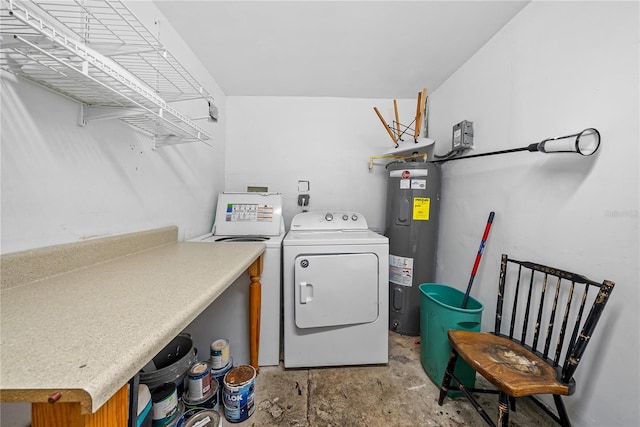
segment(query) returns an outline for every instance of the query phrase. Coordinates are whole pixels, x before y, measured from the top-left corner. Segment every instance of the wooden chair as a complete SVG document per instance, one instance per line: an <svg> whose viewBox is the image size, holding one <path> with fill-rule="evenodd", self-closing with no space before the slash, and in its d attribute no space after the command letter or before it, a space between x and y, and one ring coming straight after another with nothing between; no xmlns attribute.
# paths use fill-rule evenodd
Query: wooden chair
<svg viewBox="0 0 640 427"><path fill-rule="evenodd" d="M459 389L489 425L496 426L471 393L491 393L499 395L498 414L498 425L506 427L509 421L509 409L515 410L515 398L528 396L560 425L569 426L570 422L561 397L573 394L575 390L574 374L614 286L613 282L606 280L602 283L595 282L583 276L543 265L511 259L502 254L494 332L476 332L449 330L448 335L452 349L440 390L438 402L441 406L451 387ZM466 388L454 375L454 369L459 356L493 385L495 389ZM557 413L535 396L541 394L552 394ZM583 313L590 307L588 314L583 319Z"/></svg>

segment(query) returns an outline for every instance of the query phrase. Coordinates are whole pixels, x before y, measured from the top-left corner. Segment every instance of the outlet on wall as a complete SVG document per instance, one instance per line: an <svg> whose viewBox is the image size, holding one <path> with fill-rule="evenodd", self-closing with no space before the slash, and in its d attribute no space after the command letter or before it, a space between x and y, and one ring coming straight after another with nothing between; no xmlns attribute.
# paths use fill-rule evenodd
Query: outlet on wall
<svg viewBox="0 0 640 427"><path fill-rule="evenodd" d="M298 206L308 206L310 197L309 194L302 194L298 195Z"/></svg>

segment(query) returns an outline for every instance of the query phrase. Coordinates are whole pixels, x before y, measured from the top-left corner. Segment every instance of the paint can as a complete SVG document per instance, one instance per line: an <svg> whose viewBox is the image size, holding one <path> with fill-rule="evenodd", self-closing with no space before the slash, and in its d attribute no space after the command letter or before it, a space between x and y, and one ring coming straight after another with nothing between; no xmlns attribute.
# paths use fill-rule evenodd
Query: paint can
<svg viewBox="0 0 640 427"><path fill-rule="evenodd" d="M183 401L186 410L199 409L199 410L206 409L218 410L219 395L218 390L218 385L217 381L213 380L211 384L211 391L208 396L206 396L200 399L193 399L188 392L183 397Z"/></svg>
<svg viewBox="0 0 640 427"><path fill-rule="evenodd" d="M228 339L218 339L213 342L210 347L211 365L213 369L219 369L225 367L229 363L230 357L230 345Z"/></svg>
<svg viewBox="0 0 640 427"><path fill-rule="evenodd" d="M203 410L191 415L185 419L184 423L175 427L222 427L222 418L218 412L213 410Z"/></svg>
<svg viewBox="0 0 640 427"><path fill-rule="evenodd" d="M218 401L220 405L223 400L224 378L225 374L233 367L233 362L231 357L227 365L220 369L211 369L212 380L217 382L218 396Z"/></svg>
<svg viewBox="0 0 640 427"><path fill-rule="evenodd" d="M242 422L249 418L253 413L255 409L254 400L254 395L256 371L251 365L241 365L231 369L224 377L224 384L223 399L225 418L230 422Z"/></svg>
<svg viewBox="0 0 640 427"><path fill-rule="evenodd" d="M185 406L185 410L181 417L176 421L176 423L175 427L184 427L185 424L187 420L195 415L200 412L204 410L205 409L199 408L195 408L187 409Z"/></svg>
<svg viewBox="0 0 640 427"><path fill-rule="evenodd" d="M185 410L184 405L182 401L179 401L178 406L178 413L175 419L166 426L164 427L178 427L180 421L181 419L182 421Z"/></svg>
<svg viewBox="0 0 640 427"><path fill-rule="evenodd" d="M178 412L176 418L171 422L164 427L177 427L180 421L183 417L185 411L184 406L182 401L179 401L178 406ZM156 427L153 424L152 427Z"/></svg>
<svg viewBox="0 0 640 427"><path fill-rule="evenodd" d="M189 400L201 400L210 396L212 392L212 379L210 366L208 362L202 361L203 362L198 362L191 366L187 375L187 393Z"/></svg>
<svg viewBox="0 0 640 427"><path fill-rule="evenodd" d="M161 427L169 425L172 422L179 416L179 409L177 391L175 383L165 383L151 390L152 410L152 425L155 427Z"/></svg>

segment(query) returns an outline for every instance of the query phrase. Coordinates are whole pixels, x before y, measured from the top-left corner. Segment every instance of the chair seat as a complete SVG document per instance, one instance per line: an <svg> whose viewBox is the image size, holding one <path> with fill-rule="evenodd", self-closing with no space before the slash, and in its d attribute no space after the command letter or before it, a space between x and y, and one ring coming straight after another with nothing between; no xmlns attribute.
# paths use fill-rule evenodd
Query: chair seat
<svg viewBox="0 0 640 427"><path fill-rule="evenodd" d="M541 358L517 343L503 337L484 332L474 332L459 330L449 330L448 335L451 345L467 363L496 387L514 398L536 394L550 394L569 395L569 386L557 380L556 370Z"/></svg>

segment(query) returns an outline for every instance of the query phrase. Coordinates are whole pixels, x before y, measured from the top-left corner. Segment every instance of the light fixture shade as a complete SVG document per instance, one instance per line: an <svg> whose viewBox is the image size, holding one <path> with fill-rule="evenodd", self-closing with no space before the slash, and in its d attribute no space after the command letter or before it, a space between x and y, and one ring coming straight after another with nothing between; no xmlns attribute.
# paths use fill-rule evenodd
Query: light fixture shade
<svg viewBox="0 0 640 427"><path fill-rule="evenodd" d="M559 152L576 153L587 156L594 154L598 150L600 142L600 134L595 128L588 128L579 133L545 140L537 144L537 151L548 153L555 153Z"/></svg>

